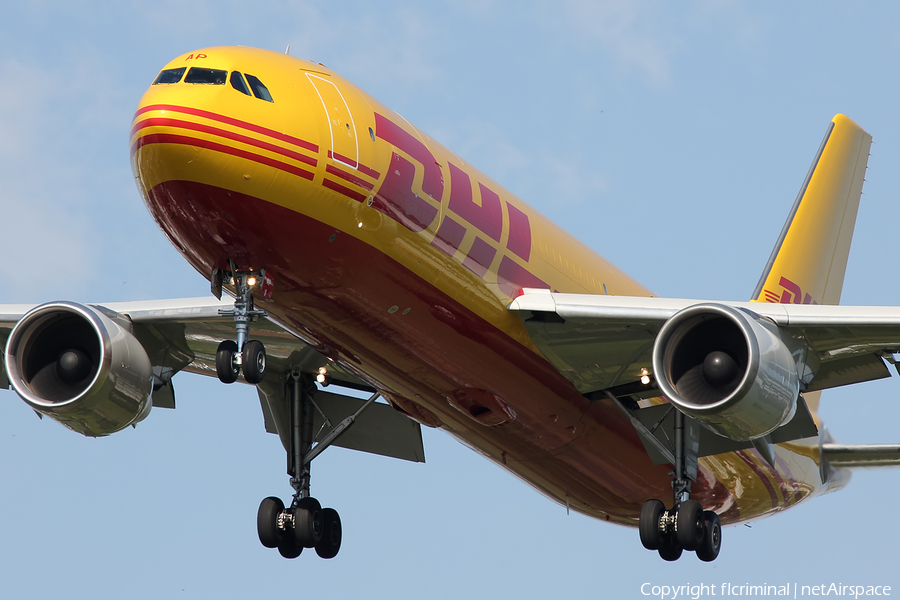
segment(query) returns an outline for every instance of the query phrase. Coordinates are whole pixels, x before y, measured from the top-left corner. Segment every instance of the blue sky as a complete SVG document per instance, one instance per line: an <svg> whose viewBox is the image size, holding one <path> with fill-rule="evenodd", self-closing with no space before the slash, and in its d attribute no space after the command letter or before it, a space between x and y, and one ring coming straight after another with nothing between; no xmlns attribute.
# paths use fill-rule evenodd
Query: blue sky
<svg viewBox="0 0 900 600"><path fill-rule="evenodd" d="M183 261L153 224L136 191L128 161L128 132L136 102L162 66L180 53L210 45L243 44L278 50L326 64L402 114L662 296L743 300L751 293L833 113L845 112L873 135L874 140L842 303L900 305L895 246L900 182L900 119L896 108L900 10L889 3L620 2L463 0L454 2L32 2L6 7L0 29L0 201L4 220L1 302L104 301L208 295L208 283ZM177 411L156 410L137 428L100 440L83 439L49 420L40 421L12 392L0 392L0 597L23 597L235 598L292 593L338 598L599 597L642 598L640 584L768 583L893 585L900 592L892 505L900 490L900 471L857 472L847 488L761 522L725 529L722 556L710 565L690 555L671 565L641 548L636 532L573 515L439 431L425 431L427 465L413 465L333 448L313 468L313 494L342 513L346 538L339 558L325 562L308 553L290 562L258 544L255 511L264 496L289 494L283 452L276 437L265 434L254 389L183 375L176 378ZM845 443L897 442L897 378L825 393L822 413L832 433Z"/></svg>

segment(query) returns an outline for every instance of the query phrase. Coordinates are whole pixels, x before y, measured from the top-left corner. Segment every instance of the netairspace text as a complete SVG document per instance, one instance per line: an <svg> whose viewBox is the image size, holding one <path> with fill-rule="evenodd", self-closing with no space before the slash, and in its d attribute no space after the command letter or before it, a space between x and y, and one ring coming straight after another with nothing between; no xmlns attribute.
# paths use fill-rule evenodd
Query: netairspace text
<svg viewBox="0 0 900 600"><path fill-rule="evenodd" d="M796 598L818 596L837 596L854 598L891 595L891 586L879 585L847 585L840 583L809 585L792 584L774 585L767 584L755 585L748 584L738 585L727 583L713 584L656 585L649 583L643 583L640 590L642 595L654 597L663 600L697 600L705 596L776 596Z"/></svg>

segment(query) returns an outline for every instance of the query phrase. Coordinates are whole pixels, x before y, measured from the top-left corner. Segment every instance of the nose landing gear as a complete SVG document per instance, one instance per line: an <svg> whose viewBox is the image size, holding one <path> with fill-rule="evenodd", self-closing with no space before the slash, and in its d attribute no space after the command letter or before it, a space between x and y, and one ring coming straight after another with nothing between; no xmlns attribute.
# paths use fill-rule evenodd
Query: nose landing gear
<svg viewBox="0 0 900 600"><path fill-rule="evenodd" d="M224 316L233 316L235 324L237 341L225 340L219 344L216 355L216 368L219 379L224 383L234 383L239 375L243 370L244 378L249 384L258 384L264 379L266 366L266 355L264 345L259 340L247 340L249 332L249 324L256 318L268 316L266 311L255 308L251 290L264 279L265 271L239 271L234 263L229 260L230 271L214 271L212 285L214 294L220 297L223 280L228 281L234 285L236 293L233 309L222 309L218 312Z"/></svg>

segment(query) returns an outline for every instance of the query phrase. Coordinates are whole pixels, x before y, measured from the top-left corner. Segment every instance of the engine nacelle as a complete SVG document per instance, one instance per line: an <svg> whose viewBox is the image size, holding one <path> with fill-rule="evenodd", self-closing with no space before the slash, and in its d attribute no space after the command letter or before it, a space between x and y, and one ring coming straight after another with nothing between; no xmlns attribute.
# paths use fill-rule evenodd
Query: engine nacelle
<svg viewBox="0 0 900 600"><path fill-rule="evenodd" d="M108 435L144 419L151 409L152 365L141 344L132 334L95 308L68 302L54 302L41 305L28 312L11 331L6 347L5 367L11 386L33 409L56 420L75 431L91 437Z"/></svg>
<svg viewBox="0 0 900 600"><path fill-rule="evenodd" d="M793 418L799 393L799 376L796 361L778 334L776 326L764 322L750 313L728 306L716 304L700 304L685 309L672 316L661 328L654 345L652 362L657 382L664 395L681 411L696 418L706 427L716 433L734 440L747 441L766 435Z"/></svg>

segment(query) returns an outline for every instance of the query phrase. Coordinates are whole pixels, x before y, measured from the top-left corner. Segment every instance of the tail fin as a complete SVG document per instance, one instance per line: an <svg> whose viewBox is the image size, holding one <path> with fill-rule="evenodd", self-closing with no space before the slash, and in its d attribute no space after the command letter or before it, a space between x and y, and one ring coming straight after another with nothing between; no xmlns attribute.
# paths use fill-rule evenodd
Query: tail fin
<svg viewBox="0 0 900 600"><path fill-rule="evenodd" d="M765 269L752 297L752 301L801 304L839 304L872 137L847 117L839 114L833 118Z"/></svg>

